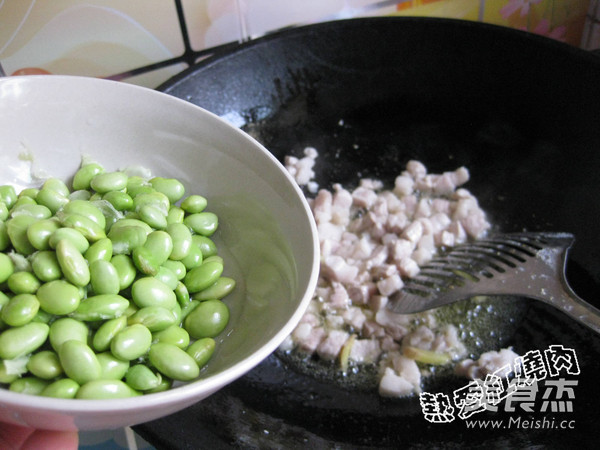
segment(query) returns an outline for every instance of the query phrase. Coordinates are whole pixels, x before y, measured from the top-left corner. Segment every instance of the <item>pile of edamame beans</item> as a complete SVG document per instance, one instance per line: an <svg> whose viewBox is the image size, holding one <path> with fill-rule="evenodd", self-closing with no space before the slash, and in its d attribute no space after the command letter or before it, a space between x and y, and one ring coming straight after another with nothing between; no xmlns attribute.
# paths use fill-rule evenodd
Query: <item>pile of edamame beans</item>
<svg viewBox="0 0 600 450"><path fill-rule="evenodd" d="M214 353L215 339L229 322L229 309L222 299L235 288L235 280L222 275L224 266L212 237L218 226L218 216L206 210L207 200L200 195L186 195L184 186L178 179L135 175L124 171L106 171L102 165L89 161L83 163L73 177L71 189L59 178L47 178L39 188L29 188L17 193L12 185L0 186L0 340L0 384L12 391L58 398L102 399L127 397L163 391L172 387L174 381L194 380Z"/></svg>

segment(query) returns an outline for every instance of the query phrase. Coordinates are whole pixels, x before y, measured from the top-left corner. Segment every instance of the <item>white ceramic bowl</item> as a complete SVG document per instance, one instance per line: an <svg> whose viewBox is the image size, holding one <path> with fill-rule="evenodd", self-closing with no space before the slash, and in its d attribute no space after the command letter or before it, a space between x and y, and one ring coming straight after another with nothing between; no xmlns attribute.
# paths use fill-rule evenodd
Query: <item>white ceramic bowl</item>
<svg viewBox="0 0 600 450"><path fill-rule="evenodd" d="M186 192L204 195L209 201L208 209L219 215L220 227L214 238L225 261L226 273L237 280L236 290L225 299L231 310L230 324L218 339L218 348L200 379L165 392L119 400L63 400L16 393L0 388L0 420L47 429L105 429L133 425L173 413L201 400L249 371L275 350L300 320L316 285L319 257L316 229L306 200L283 166L261 145L244 133L216 116L182 100L148 89L121 83L81 77L47 76L0 78L0 184L13 184L18 189L40 184L36 177L46 174L68 180L76 171L84 154L113 170L136 165L152 169L153 175L178 178L186 185Z"/></svg>

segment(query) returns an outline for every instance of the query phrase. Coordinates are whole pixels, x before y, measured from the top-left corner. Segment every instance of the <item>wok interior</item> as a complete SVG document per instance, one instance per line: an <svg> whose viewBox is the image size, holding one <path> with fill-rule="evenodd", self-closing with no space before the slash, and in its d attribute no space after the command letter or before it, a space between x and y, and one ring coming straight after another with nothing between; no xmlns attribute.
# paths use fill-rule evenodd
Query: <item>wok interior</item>
<svg viewBox="0 0 600 450"><path fill-rule="evenodd" d="M338 182L350 187L361 177L374 176L391 184L409 159L420 159L433 173L466 165L473 176L466 187L475 194L495 225L503 231L568 231L577 237L570 255L569 276L575 290L593 303L600 292L600 238L592 225L600 213L600 182L597 176L600 166L600 106L595 99L600 98L600 58L555 42L511 30L446 20L376 18L336 22L298 29L260 39L185 72L162 89L166 92L189 100L235 122L261 142L281 160L288 154L301 155L306 145L316 147L320 154L316 167L317 180L322 188Z"/></svg>

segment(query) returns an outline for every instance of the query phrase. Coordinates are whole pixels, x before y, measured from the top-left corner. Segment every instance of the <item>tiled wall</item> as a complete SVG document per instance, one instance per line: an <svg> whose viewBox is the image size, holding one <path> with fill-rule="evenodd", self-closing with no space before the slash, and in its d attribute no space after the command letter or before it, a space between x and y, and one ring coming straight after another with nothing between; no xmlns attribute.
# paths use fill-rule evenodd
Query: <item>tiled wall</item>
<svg viewBox="0 0 600 450"><path fill-rule="evenodd" d="M78 75L110 78L150 87L155 87L222 45L233 45L285 27L331 20L374 15L401 15L445 17L486 22L534 32L584 48L600 47L598 17L600 10L597 0L322 0L88 0L0 0L0 66L4 74L43 73Z"/></svg>

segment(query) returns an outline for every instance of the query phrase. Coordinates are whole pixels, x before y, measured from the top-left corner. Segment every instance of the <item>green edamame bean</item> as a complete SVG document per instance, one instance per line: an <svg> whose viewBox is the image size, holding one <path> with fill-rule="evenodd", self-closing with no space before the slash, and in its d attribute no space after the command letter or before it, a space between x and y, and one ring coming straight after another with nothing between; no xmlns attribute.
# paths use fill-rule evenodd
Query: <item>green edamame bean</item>
<svg viewBox="0 0 600 450"><path fill-rule="evenodd" d="M78 390L75 398L80 399L118 399L132 397L140 395L140 393L134 390L121 380L94 380L82 385Z"/></svg>
<svg viewBox="0 0 600 450"><path fill-rule="evenodd" d="M57 353L63 343L69 340L78 340L83 343L87 343L89 332L87 325L77 320L68 317L64 317L56 320L50 325L49 330L48 338L51 346Z"/></svg>
<svg viewBox="0 0 600 450"><path fill-rule="evenodd" d="M143 221L139 219L138 213L130 213L124 218L120 219L112 225L111 230L120 228L121 227L128 227L135 226L140 227L145 230L146 235L151 233L153 230L150 226Z"/></svg>
<svg viewBox="0 0 600 450"><path fill-rule="evenodd" d="M12 185L2 185L0 188L0 200L10 209L17 200L18 198L16 191Z"/></svg>
<svg viewBox="0 0 600 450"><path fill-rule="evenodd" d="M50 189L66 197L71 193L67 185L60 179L53 177L46 179L42 186L42 189Z"/></svg>
<svg viewBox="0 0 600 450"><path fill-rule="evenodd" d="M172 290L176 289L179 283L179 281L174 273L169 269L163 266L159 266L157 272L154 277L162 282L166 285Z"/></svg>
<svg viewBox="0 0 600 450"><path fill-rule="evenodd" d="M184 283L180 281L177 285L174 290L178 303L181 307L183 307L189 303L190 299L190 295L188 290Z"/></svg>
<svg viewBox="0 0 600 450"><path fill-rule="evenodd" d="M93 221L100 227L104 229L106 225L106 220L101 210L92 203L88 201L82 200L73 200L64 206L63 210L65 214L74 214L83 216Z"/></svg>
<svg viewBox="0 0 600 450"><path fill-rule="evenodd" d="M30 225L27 230L27 237L32 246L38 250L47 250L51 248L50 243L50 238L54 232L56 232L60 227L59 221L54 218L49 218L51 219L40 220Z"/></svg>
<svg viewBox="0 0 600 450"><path fill-rule="evenodd" d="M182 320L182 310L181 306L177 303L176 302L174 306L171 310L172 315L173 314L174 319L174 323L179 324L181 324Z"/></svg>
<svg viewBox="0 0 600 450"><path fill-rule="evenodd" d="M88 241L84 235L79 231L73 228L59 228L50 235L48 242L50 248L55 250L60 240L67 240L71 242L77 249L80 253L84 253L88 250L90 245Z"/></svg>
<svg viewBox="0 0 600 450"><path fill-rule="evenodd" d="M173 381L166 377L167 376L162 376L161 382L160 383L156 388L145 391L146 394L150 393L154 393L163 392L168 390L172 387Z"/></svg>
<svg viewBox="0 0 600 450"><path fill-rule="evenodd" d="M120 254L130 254L134 249L143 245L147 238L147 234L143 228L137 226L119 227L115 229L113 225L107 237L112 241L113 250L113 254L117 255Z"/></svg>
<svg viewBox="0 0 600 450"><path fill-rule="evenodd" d="M171 310L160 306L148 306L141 308L131 316L129 317L128 322L130 324L142 324L152 332L164 330L166 328L176 323L176 318Z"/></svg>
<svg viewBox="0 0 600 450"><path fill-rule="evenodd" d="M115 357L110 351L100 353L96 355L101 367L101 379L117 380L121 380L125 375L130 366L130 362Z"/></svg>
<svg viewBox="0 0 600 450"><path fill-rule="evenodd" d="M130 176L128 180L126 190L129 195L133 198L140 194L145 193L149 193L157 191L152 187L150 183L143 178L139 176Z"/></svg>
<svg viewBox="0 0 600 450"><path fill-rule="evenodd" d="M180 261L170 260L170 259L162 263L162 267L166 268L173 272L178 280L182 280L184 277L187 271L184 264Z"/></svg>
<svg viewBox="0 0 600 450"><path fill-rule="evenodd" d="M202 196L194 194L187 197L181 202L181 208L189 214L193 214L202 212L206 207L208 202L206 198Z"/></svg>
<svg viewBox="0 0 600 450"><path fill-rule="evenodd" d="M35 204L25 204L18 206L14 207L11 211L11 216L15 217L19 215L28 215L37 219L42 220L50 218L53 214L50 209L45 206L34 203Z"/></svg>
<svg viewBox="0 0 600 450"><path fill-rule="evenodd" d="M138 279L132 284L131 291L132 300L138 307L142 308L148 306L161 306L168 309L172 309L177 302L175 294L169 287L156 278L150 277L144 277Z"/></svg>
<svg viewBox="0 0 600 450"><path fill-rule="evenodd" d="M192 243L189 253L183 258L181 260L185 267L188 272L192 269L200 266L203 262L203 256L200 248Z"/></svg>
<svg viewBox="0 0 600 450"><path fill-rule="evenodd" d="M3 322L8 325L13 327L17 327L25 325L33 320L39 310L40 304L36 296L28 293L24 293L16 295L10 299L8 303L2 307L0 316Z"/></svg>
<svg viewBox="0 0 600 450"><path fill-rule="evenodd" d="M216 261L212 261L200 265L200 266L192 268L186 275L184 279L184 282L189 292L193 294L201 291L213 285L220 277L223 271L223 265Z"/></svg>
<svg viewBox="0 0 600 450"><path fill-rule="evenodd" d="M96 174L90 181L90 187L99 194L104 194L110 191L121 191L127 187L128 176L123 172L105 172Z"/></svg>
<svg viewBox="0 0 600 450"><path fill-rule="evenodd" d="M33 205L37 204L36 200L30 197L19 197L15 203L12 207L10 211L17 209L21 206L28 205Z"/></svg>
<svg viewBox="0 0 600 450"><path fill-rule="evenodd" d="M95 333L92 342L93 349L99 352L103 352L109 349L112 338L127 326L127 317L123 315L120 317L108 320L101 325Z"/></svg>
<svg viewBox="0 0 600 450"><path fill-rule="evenodd" d="M152 253L157 264L161 265L167 261L173 249L173 241L171 235L165 231L157 230L148 234L147 239L143 245L147 249Z"/></svg>
<svg viewBox="0 0 600 450"><path fill-rule="evenodd" d="M199 376L199 368L195 360L183 350L175 345L158 342L151 346L149 352L149 359L152 365L161 373L171 379L182 381L189 381Z"/></svg>
<svg viewBox="0 0 600 450"><path fill-rule="evenodd" d="M92 179L97 175L104 172L105 170L102 166L96 163L90 163L83 165L78 169L73 178L72 185L74 190L86 190L90 189L90 184Z"/></svg>
<svg viewBox="0 0 600 450"><path fill-rule="evenodd" d="M86 344L78 340L67 340L59 347L58 354L60 362L66 375L81 385L90 381L99 379L101 375L101 367L93 350Z"/></svg>
<svg viewBox="0 0 600 450"><path fill-rule="evenodd" d="M72 313L72 317L77 320L88 321L98 321L116 318L121 316L129 306L129 301L120 295L110 294L102 294L92 296L80 302L79 307Z"/></svg>
<svg viewBox="0 0 600 450"><path fill-rule="evenodd" d="M26 188L20 191L17 195L18 198L25 196L27 196L35 200L39 192L39 188L35 188L31 187L33 188Z"/></svg>
<svg viewBox="0 0 600 450"><path fill-rule="evenodd" d="M110 262L113 255L113 245L111 240L108 237L100 239L92 244L84 253L85 258L89 264L97 260L104 260Z"/></svg>
<svg viewBox="0 0 600 450"><path fill-rule="evenodd" d="M185 187L179 180L172 178L155 177L149 180L150 183L155 190L162 193L167 196L167 197L171 203L175 203L181 199L185 193Z"/></svg>
<svg viewBox="0 0 600 450"><path fill-rule="evenodd" d="M33 395L38 395L47 387L49 383L47 380L43 380L36 377L24 377L14 380L9 386L10 391L24 394Z"/></svg>
<svg viewBox="0 0 600 450"><path fill-rule="evenodd" d="M186 351L196 362L201 369L209 361L213 354L216 346L215 340L209 337L199 339L194 342L188 347Z"/></svg>
<svg viewBox="0 0 600 450"><path fill-rule="evenodd" d="M37 322L48 324L55 318L54 315L50 314L40 308L38 311L32 320L32 321Z"/></svg>
<svg viewBox="0 0 600 450"><path fill-rule="evenodd" d="M185 349L189 346L190 341L190 337L188 332L183 328L178 325L172 325L162 330L153 333L153 343L160 342L174 345L180 348Z"/></svg>
<svg viewBox="0 0 600 450"><path fill-rule="evenodd" d="M132 197L128 194L124 192L120 191L111 191L104 194L102 198L112 204L113 207L118 211L129 211L133 210L133 201Z"/></svg>
<svg viewBox="0 0 600 450"><path fill-rule="evenodd" d="M70 213L66 213L60 217L62 227L72 228L78 230L89 242L95 242L103 238L107 237L103 225L102 227L92 220L85 216L78 214Z"/></svg>
<svg viewBox="0 0 600 450"><path fill-rule="evenodd" d="M125 380L128 385L135 390L145 391L159 387L162 377L160 373L156 374L148 367L142 364L138 364L130 367L125 376Z"/></svg>
<svg viewBox="0 0 600 450"><path fill-rule="evenodd" d="M142 207L147 205L152 206L156 208L165 216L167 215L170 207L170 202L167 196L159 192L155 191L148 193L140 193L134 197L134 210L138 212Z"/></svg>
<svg viewBox="0 0 600 450"><path fill-rule="evenodd" d="M4 253L0 253L0 283L4 283L14 272L15 268L12 260L9 256Z"/></svg>
<svg viewBox="0 0 600 450"><path fill-rule="evenodd" d="M51 314L58 315L65 315L76 311L79 306L82 297L79 288L73 284L65 280L57 279L45 283L41 285L36 294L38 300L39 300L41 309Z"/></svg>
<svg viewBox="0 0 600 450"><path fill-rule="evenodd" d="M169 258L173 260L181 260L188 255L192 247L192 235L188 227L182 223L174 223L167 226L167 233L172 237L173 248Z"/></svg>
<svg viewBox="0 0 600 450"><path fill-rule="evenodd" d="M119 359L130 361L139 358L145 354L146 354L152 343L152 335L149 329L143 325L138 323L139 324L132 324L121 331L112 339L110 347L112 354Z"/></svg>
<svg viewBox="0 0 600 450"><path fill-rule="evenodd" d="M206 337L214 337L221 333L225 328L229 320L229 310L226 304L219 300L214 299L202 302L187 315L184 321L184 327L191 337L198 339Z"/></svg>
<svg viewBox="0 0 600 450"><path fill-rule="evenodd" d="M206 257L203 261L203 263L211 262L212 261L216 261L224 265L224 259L221 257L217 255L211 255L213 256Z"/></svg>
<svg viewBox="0 0 600 450"><path fill-rule="evenodd" d="M74 191L70 193L68 197L69 201L75 200L79 200L90 201L92 194L90 191L84 190L74 190Z"/></svg>
<svg viewBox="0 0 600 450"><path fill-rule="evenodd" d="M190 300L190 301L181 307L181 320L184 321L185 319L201 302L197 300Z"/></svg>
<svg viewBox="0 0 600 450"><path fill-rule="evenodd" d="M194 299L202 301L207 300L215 298L219 300L229 294L235 287L235 279L228 277L220 277L214 284L201 291L194 294Z"/></svg>
<svg viewBox="0 0 600 450"><path fill-rule="evenodd" d="M67 399L74 399L80 386L77 382L69 378L61 378L49 384L41 391L39 395L47 397Z"/></svg>
<svg viewBox="0 0 600 450"><path fill-rule="evenodd" d="M131 258L134 264L138 270L142 273L146 275L154 276L158 272L159 264L155 259L154 255L150 250L143 246L139 246L134 248L131 254Z"/></svg>
<svg viewBox="0 0 600 450"><path fill-rule="evenodd" d="M69 198L63 194L53 189L45 187L47 188L41 188L36 197L36 201L37 203L46 207L50 210L52 214L56 214L61 208L69 202Z"/></svg>
<svg viewBox="0 0 600 450"><path fill-rule="evenodd" d="M183 221L185 217L185 211L179 207L174 205L172 205L169 210L168 214L167 215L167 224L169 225L173 223L183 223Z"/></svg>
<svg viewBox="0 0 600 450"><path fill-rule="evenodd" d="M121 254L117 254L111 258L111 262L117 271L119 277L120 289L123 290L128 288L133 282L137 274L135 266L131 258L127 255Z"/></svg>
<svg viewBox="0 0 600 450"><path fill-rule="evenodd" d="M210 236L214 234L218 227L218 217L216 214L209 212L202 212L188 215L184 220L184 224L190 228L194 232L203 236Z"/></svg>
<svg viewBox="0 0 600 450"><path fill-rule="evenodd" d="M165 214L160 210L156 207L151 205L142 205L137 211L141 220L142 220L153 228L162 230L167 228L167 218Z"/></svg>
<svg viewBox="0 0 600 450"><path fill-rule="evenodd" d="M34 253L31 258L31 265L33 272L38 279L43 282L46 282L60 279L62 276L62 272L55 252L50 250L45 250Z"/></svg>
<svg viewBox="0 0 600 450"><path fill-rule="evenodd" d="M217 255L217 247L213 240L208 237L196 234L192 236L192 240L193 244L199 247L202 253L204 259Z"/></svg>
<svg viewBox="0 0 600 450"><path fill-rule="evenodd" d="M90 281L90 272L88 264L82 254L71 241L64 239L58 242L56 246L56 255L64 277L73 284L77 286L86 286Z"/></svg>
<svg viewBox="0 0 600 450"><path fill-rule="evenodd" d="M26 215L21 215L9 219L6 223L7 233L12 245L17 252L27 256L31 254L36 250L29 241L27 234L27 228L39 219Z"/></svg>
<svg viewBox="0 0 600 450"><path fill-rule="evenodd" d="M64 372L58 356L54 351L45 350L36 353L31 356L26 366L31 374L39 378L49 380L53 379L63 374Z"/></svg>
<svg viewBox="0 0 600 450"><path fill-rule="evenodd" d="M13 359L31 353L39 348L45 342L49 332L49 328L46 324L34 322L30 322L27 324L19 327L9 328L3 331L0 335L0 359Z"/></svg>
<svg viewBox="0 0 600 450"><path fill-rule="evenodd" d="M0 221L5 221L8 219L9 215L9 211L8 207L4 203L0 201Z"/></svg>
<svg viewBox="0 0 600 450"><path fill-rule="evenodd" d="M116 269L112 263L101 259L102 260L96 260L90 263L89 267L90 273L90 283L94 293L97 294L118 294L120 291L120 284L119 275Z"/></svg>
<svg viewBox="0 0 600 450"><path fill-rule="evenodd" d="M8 248L11 243L8 233L6 224L4 221L0 221L0 251L4 251Z"/></svg>
<svg viewBox="0 0 600 450"><path fill-rule="evenodd" d="M8 288L15 294L34 294L37 290L41 284L37 277L33 273L25 271L18 271L10 275L7 281Z"/></svg>

